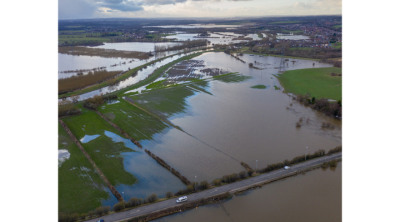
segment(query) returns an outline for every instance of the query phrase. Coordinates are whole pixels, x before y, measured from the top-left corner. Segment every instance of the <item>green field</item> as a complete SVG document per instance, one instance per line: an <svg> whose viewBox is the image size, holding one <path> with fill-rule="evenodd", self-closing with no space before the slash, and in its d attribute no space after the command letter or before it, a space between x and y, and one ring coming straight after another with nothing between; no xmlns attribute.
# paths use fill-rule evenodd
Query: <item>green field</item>
<svg viewBox="0 0 400 222"><path fill-rule="evenodd" d="M280 21L276 22L272 22L268 24L291 24L296 23L300 23L303 21Z"/></svg>
<svg viewBox="0 0 400 222"><path fill-rule="evenodd" d="M287 93L299 94L303 94L310 93L312 97L316 97L317 99L324 98L336 100L342 100L342 77L338 76L330 76L331 72L332 73L342 74L342 68L331 67L329 68L316 68L295 70L287 71L284 73L277 76L277 77Z"/></svg>
<svg viewBox="0 0 400 222"><path fill-rule="evenodd" d="M146 109L162 118L166 119L178 113L184 112L187 105L184 99L195 94L195 91L189 88L184 85L178 85L180 86L166 88L164 89L153 90L149 92L137 95L130 96L133 100L138 101L139 106Z"/></svg>
<svg viewBox="0 0 400 222"><path fill-rule="evenodd" d="M334 25L336 26L331 26L334 28L342 28L342 25Z"/></svg>
<svg viewBox="0 0 400 222"><path fill-rule="evenodd" d="M105 115L109 119L114 123L120 127L133 138L138 141L147 140L152 140L153 135L157 133L161 133L162 131L170 126L153 116L145 112L129 103L123 99L118 99L119 103L111 104L104 103L98 110Z"/></svg>
<svg viewBox="0 0 400 222"><path fill-rule="evenodd" d="M119 131L114 128L95 112L81 107L82 113L81 115L64 118L62 119L79 141L86 135L98 135L100 136L86 143L80 142L86 151L91 157L96 164L108 179L112 185L116 186L120 184L133 185L137 180L133 175L125 171L123 161L123 157L122 153L127 152L134 152L135 147L131 142L126 144L133 145L131 148L126 146L125 142L128 140L121 135Z"/></svg>
<svg viewBox="0 0 400 222"><path fill-rule="evenodd" d="M93 167L82 152L70 138L62 126L58 123L58 149L66 149L70 154L70 158L59 164L58 171L58 206L59 212L70 213L85 213L101 206L101 199L109 199L109 195L104 189L108 189L100 177L95 171Z"/></svg>
<svg viewBox="0 0 400 222"><path fill-rule="evenodd" d="M81 34L83 35L59 35L58 38L58 42L61 43L66 43L64 42L71 43L77 43L91 41L102 42L106 42L110 41L110 38L108 37L86 37L86 34Z"/></svg>
<svg viewBox="0 0 400 222"><path fill-rule="evenodd" d="M332 46L334 48L342 48L342 42L335 42L337 43L333 43Z"/></svg>
<svg viewBox="0 0 400 222"><path fill-rule="evenodd" d="M265 89L268 87L264 85L254 85L256 86L252 86L251 88L258 89Z"/></svg>

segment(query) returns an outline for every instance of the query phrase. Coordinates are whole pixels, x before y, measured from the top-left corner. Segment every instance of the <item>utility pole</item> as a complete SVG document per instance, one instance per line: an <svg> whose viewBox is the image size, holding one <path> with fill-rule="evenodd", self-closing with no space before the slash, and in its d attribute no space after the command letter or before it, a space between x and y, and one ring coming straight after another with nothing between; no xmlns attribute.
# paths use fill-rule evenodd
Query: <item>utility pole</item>
<svg viewBox="0 0 400 222"><path fill-rule="evenodd" d="M306 147L305 160L306 160L307 151L308 147Z"/></svg>
<svg viewBox="0 0 400 222"><path fill-rule="evenodd" d="M257 171L257 166L258 160L256 160L256 173Z"/></svg>
<svg viewBox="0 0 400 222"><path fill-rule="evenodd" d="M284 58L285 44L284 45L285 41L284 40L280 40L282 41L281 58L279 70L280 73L283 73L285 70L284 62Z"/></svg>
<svg viewBox="0 0 400 222"><path fill-rule="evenodd" d="M125 192L122 192L123 196L123 199L124 209L125 207L124 194L124 193Z"/></svg>

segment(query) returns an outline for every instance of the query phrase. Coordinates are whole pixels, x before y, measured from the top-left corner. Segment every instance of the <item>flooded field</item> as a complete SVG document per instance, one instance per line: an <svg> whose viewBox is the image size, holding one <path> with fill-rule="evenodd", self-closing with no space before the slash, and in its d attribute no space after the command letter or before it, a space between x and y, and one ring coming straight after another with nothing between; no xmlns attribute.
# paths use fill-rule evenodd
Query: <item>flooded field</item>
<svg viewBox="0 0 400 222"><path fill-rule="evenodd" d="M324 170L320 169L309 172L302 176L292 177L281 181L266 185L261 188L246 192L242 195L236 196L220 204L215 204L207 205L181 213L154 220L158 222L167 222L172 221L176 222L185 221L218 221L222 222L243 221L298 221L302 222L317 221L337 222L342 220L342 212L341 207L342 197L342 178L342 165L340 162L336 168Z"/></svg>
<svg viewBox="0 0 400 222"><path fill-rule="evenodd" d="M309 39L309 36L299 35L277 35L276 38L278 39L293 40L298 40Z"/></svg>
<svg viewBox="0 0 400 222"><path fill-rule="evenodd" d="M166 192L170 191L175 192L186 187L179 179L165 169L128 139L124 138L121 134L98 115L92 111L85 110L80 116L69 117L64 119L65 122L76 137L81 141L82 145L104 174L121 195L123 191L125 199L128 200L132 197L144 198L152 193L164 196ZM101 203L104 205L112 206L119 201L109 192L108 198L101 198ZM117 105L120 103L114 103L113 105Z"/></svg>
<svg viewBox="0 0 400 222"><path fill-rule="evenodd" d="M248 41L246 40L232 40L232 39L242 35L231 33L233 32L217 32L225 35L226 36L214 33L210 33L210 37L204 37L200 38L196 36L198 35L194 33L179 33L176 35L166 36L165 38L171 39L175 39L178 41L194 40L199 39L206 39L210 42L209 45L216 44L228 44L232 42L234 43L238 43L244 41ZM244 37L250 37L254 39L252 40L258 40L260 39L257 34L250 34Z"/></svg>
<svg viewBox="0 0 400 222"><path fill-rule="evenodd" d="M160 157L187 178L193 182L196 174L199 181L215 179L221 175L227 174L234 170L238 172L244 170L240 163L223 154L199 140L159 120L158 118L143 111L130 104L122 99L120 103L105 105L98 109L107 116L116 124L122 128L126 132L141 143L144 149L147 149L156 155ZM189 89L178 93L186 95L194 93ZM171 104L176 110L182 104ZM204 170L208 171L205 174Z"/></svg>
<svg viewBox="0 0 400 222"><path fill-rule="evenodd" d="M58 53L58 78L67 78L77 74L79 72L75 72L59 73L64 71L71 70L91 69L101 67L106 67L106 71L113 71L128 70L128 68L133 68L144 64L152 60L144 60L124 58L105 58L97 56L80 56L64 54ZM84 71L83 73L88 73L88 71ZM111 66L116 64L118 66Z"/></svg>
<svg viewBox="0 0 400 222"><path fill-rule="evenodd" d="M104 45L97 46L92 48L114 49L116 50L135 51L145 52L154 51L154 49L155 45L160 46L173 46L182 44L180 43L176 43L170 42L162 43L142 42L125 42L121 43L104 43Z"/></svg>
<svg viewBox="0 0 400 222"><path fill-rule="evenodd" d="M103 88L86 93L80 95L80 100L83 100L94 96L103 93L103 94L112 92L125 88L138 82L144 79L149 75L154 72L155 69L182 57L190 54L192 53L188 53L186 54L176 55L172 57L168 58L148 66L147 68L138 71L136 75L130 77L112 86L103 87Z"/></svg>
<svg viewBox="0 0 400 222"><path fill-rule="evenodd" d="M102 205L101 200L110 198L110 194L108 193L108 189L105 184L81 151L72 140L59 123L58 126L58 201L58 208L65 212L85 213Z"/></svg>
<svg viewBox="0 0 400 222"><path fill-rule="evenodd" d="M274 75L279 71L273 67L280 63L280 58L274 57L263 57L246 55L241 58L248 62L243 64L230 56L223 53L206 53L194 59L202 61L203 65L196 68L201 69L210 67L223 69L232 72L238 72L244 75L225 76L226 78L213 78L202 81L171 88L156 90L137 95L127 95L140 106L180 127L183 131L197 139L200 143L190 145L196 150L201 150L203 154L214 150L237 162L244 161L254 168L257 159L259 167L264 167L270 164L293 158L306 152L310 153L320 149L329 150L341 144L341 122L333 119L291 100L286 94L282 93L282 88ZM156 142L151 140L142 144L148 149L164 159L169 159L174 162L178 161L182 167L177 170L186 170L193 165L191 151L186 154L180 152L180 158L168 151L173 149L188 149L183 147L178 148L183 134L170 130L155 135ZM316 67L331 67L331 65L319 63L311 60L294 60L290 59L287 63L287 69L309 68ZM205 166L200 165L195 168L208 179L216 179L209 176L210 172ZM331 130L320 129L323 122L334 124L335 129ZM256 62L262 70L249 68L247 63ZM261 84L269 87L263 89L254 89L250 87ZM296 128L296 123L301 117L304 121L301 128ZM228 166L223 166L223 172L229 171ZM219 162L211 156L210 162ZM230 172L237 172L235 168ZM214 170L218 169L215 165Z"/></svg>

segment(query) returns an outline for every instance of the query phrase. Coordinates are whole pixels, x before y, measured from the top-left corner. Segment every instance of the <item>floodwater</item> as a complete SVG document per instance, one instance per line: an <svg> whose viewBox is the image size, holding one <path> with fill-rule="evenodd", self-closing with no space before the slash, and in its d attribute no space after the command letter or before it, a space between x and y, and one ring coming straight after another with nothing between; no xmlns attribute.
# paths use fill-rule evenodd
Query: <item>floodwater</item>
<svg viewBox="0 0 400 222"><path fill-rule="evenodd" d="M90 142L90 141L95 139L101 135L96 134L98 135L85 135L81 140L80 139L81 143L86 143Z"/></svg>
<svg viewBox="0 0 400 222"><path fill-rule="evenodd" d="M300 40L309 39L309 36L299 35L277 35L276 38L279 39L294 40Z"/></svg>
<svg viewBox="0 0 400 222"><path fill-rule="evenodd" d="M245 64L224 53L206 53L194 59L204 61L205 67L216 67L233 72L238 72L250 78L239 82L228 82L217 79L206 82L201 91L193 90L193 87L199 88L197 84L188 85L185 89L193 92L181 97L181 101L177 101L174 89L168 89L151 94L147 93L131 96L142 108L153 111L166 118L192 136L201 143L187 143L187 135L170 130L155 136L155 141L142 142L142 145L171 164L180 164L175 168L186 176L197 174L210 181L225 174L219 175L215 172L238 172L244 169L234 167L234 162L240 167L240 161L244 161L255 169L257 159L259 168L304 154L305 152L312 153L320 149L328 150L340 145L342 141L341 130L341 121L331 118L291 100L289 96L282 92L282 88L274 74L278 74L278 68L281 58L244 55L242 59L248 62ZM330 67L333 65L321 63L311 60L289 59L286 69L290 70L317 67ZM160 102L169 103L184 108L170 111L158 111ZM225 165L207 153L216 151L230 161ZM192 160L197 156L187 150L192 149L210 158L198 158L197 162ZM335 129L331 130L321 129L322 122L327 122L334 125ZM255 63L257 67L264 68L263 71L247 67L249 62ZM254 89L250 87L261 84L266 85L266 89ZM296 128L296 122L303 117L302 128ZM280 90L275 90L275 86Z"/></svg>
<svg viewBox="0 0 400 222"><path fill-rule="evenodd" d="M340 162L336 168L323 170L319 169L309 172L304 175L293 177L266 185L261 188L245 192L243 195L234 196L233 198L218 204L205 205L201 207L155 220L158 222L167 222L172 221L176 222L191 221L195 222L206 221L233 222L231 221L252 221L256 222L273 221L297 221L302 222L317 221L336 222L341 221L342 216L341 203L342 188L341 187L342 166Z"/></svg>
<svg viewBox="0 0 400 222"><path fill-rule="evenodd" d="M175 176L166 169L160 165L143 150L134 145L129 139L125 139L111 132L105 131L105 135L112 139L114 143L123 142L125 146L137 151L133 152L122 153L123 159L124 169L133 175L138 179L137 183L130 185L120 184L115 187L121 195L124 193L123 197L128 202L131 197L144 198L155 192L160 197L165 197L165 194L169 191L174 193L181 189L185 189L186 185L182 183L180 179ZM110 199L101 201L103 205L112 206L119 201L110 193Z"/></svg>
<svg viewBox="0 0 400 222"><path fill-rule="evenodd" d="M155 63L151 65L147 66L148 67L137 72L137 74L117 83L116 85L104 87L100 89L92 91L87 93L81 94L79 99L84 100L94 96L102 93L104 94L116 91L122 89L139 82L147 77L152 73L153 73L155 69L160 67L166 64L182 57L193 53L194 52L190 53L178 55L177 55L165 59L161 61Z"/></svg>
<svg viewBox="0 0 400 222"><path fill-rule="evenodd" d="M170 46L181 45L181 43L176 43L170 42L162 43L142 42L125 42L123 43L104 43L104 45L97 46L92 48L112 49L126 51L136 51L145 52L154 51L155 45L160 46Z"/></svg>
<svg viewBox="0 0 400 222"><path fill-rule="evenodd" d="M235 35L233 36L226 36L223 38L225 36L213 33L212 34L211 32L209 37L196 38L197 34L193 33L180 33L176 35L166 36L165 38L171 39L175 39L178 41L195 40L202 39L206 39L211 42L210 45L215 44L228 44L232 42L234 43L245 42L249 40L233 40L231 39L241 35L230 33L232 32L217 32L222 34ZM250 34L244 37L252 37L254 41L255 40L259 40L260 38L256 35L258 34Z"/></svg>
<svg viewBox="0 0 400 222"><path fill-rule="evenodd" d="M70 154L68 150L66 149L59 149L58 152L58 156L59 168L62 164L62 163L70 158Z"/></svg>
<svg viewBox="0 0 400 222"><path fill-rule="evenodd" d="M113 71L128 70L128 68L133 68L145 64L151 60L145 60L133 59L133 62L129 63L132 59L124 58L107 58L96 56L80 56L64 54L58 53L58 72L59 70L58 77L59 79L63 78L67 78L73 76L77 74L77 72L63 73L59 72L70 70L91 69L105 66L107 71ZM115 64L119 65L112 67L110 66ZM89 73L88 72L82 72L85 74ZM121 64L125 62L125 65Z"/></svg>
<svg viewBox="0 0 400 222"><path fill-rule="evenodd" d="M99 56L81 56L64 54L58 53L58 79L67 78L73 76L77 74L77 72L61 73L59 72L70 70L74 70L91 69L101 67L106 67L106 71L118 71L132 69L136 67L157 59L174 54L178 53L184 50L179 50L173 51L159 52L154 54L156 55L145 60L126 58L107 58ZM126 43L105 43L105 45L97 46L93 48L113 49L117 50L132 51L141 51L145 52L154 51L154 45L178 45L181 43L158 43L136 42L130 42ZM83 74L86 74L90 71L84 71ZM110 66L116 64L118 66Z"/></svg>

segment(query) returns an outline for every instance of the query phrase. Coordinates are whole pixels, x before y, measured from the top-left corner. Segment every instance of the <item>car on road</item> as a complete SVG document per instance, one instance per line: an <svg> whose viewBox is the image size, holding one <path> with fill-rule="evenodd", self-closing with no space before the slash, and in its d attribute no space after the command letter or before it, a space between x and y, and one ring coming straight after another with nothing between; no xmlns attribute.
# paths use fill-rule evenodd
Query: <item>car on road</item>
<svg viewBox="0 0 400 222"><path fill-rule="evenodd" d="M187 201L187 196L183 196L183 197L178 198L178 200L176 200L176 203L180 203L186 201Z"/></svg>
<svg viewBox="0 0 400 222"><path fill-rule="evenodd" d="M101 219L96 222L105 222L104 219Z"/></svg>
<svg viewBox="0 0 400 222"><path fill-rule="evenodd" d="M284 169L287 170L291 168L289 166L285 166Z"/></svg>

